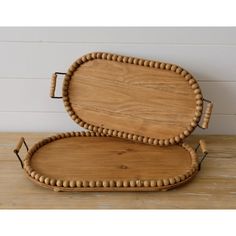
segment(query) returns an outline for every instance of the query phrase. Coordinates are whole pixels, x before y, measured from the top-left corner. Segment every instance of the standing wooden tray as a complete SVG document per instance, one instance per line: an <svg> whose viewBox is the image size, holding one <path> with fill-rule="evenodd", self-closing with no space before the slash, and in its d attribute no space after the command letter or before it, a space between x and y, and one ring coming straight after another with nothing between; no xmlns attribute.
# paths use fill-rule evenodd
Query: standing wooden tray
<svg viewBox="0 0 236 236"><path fill-rule="evenodd" d="M200 165L207 153L204 141L200 141L201 148L204 155L199 162L196 152L189 145L185 144L163 147L153 146L124 140L102 134L91 132L73 132L69 133L63 133L46 138L37 143L28 151L23 162L19 155L19 151L23 143L28 148L24 138L21 138L15 150L14 151L22 165L28 178L35 183L41 186L57 191L163 191L177 187L191 180L197 173L200 169Z"/></svg>
<svg viewBox="0 0 236 236"><path fill-rule="evenodd" d="M67 111L73 120L81 126L91 131L107 134L135 141L156 145L166 145L178 143L191 134L196 127L207 128L213 104L207 100L203 99L200 87L191 74L179 66L161 62L123 56L107 53L96 52L85 55L72 64L67 73L55 73L52 78L51 97L55 98L54 94L55 90L57 74L65 74L63 86L63 100ZM200 120L203 113L203 105L204 101L209 102L205 114L202 125L199 125Z"/></svg>

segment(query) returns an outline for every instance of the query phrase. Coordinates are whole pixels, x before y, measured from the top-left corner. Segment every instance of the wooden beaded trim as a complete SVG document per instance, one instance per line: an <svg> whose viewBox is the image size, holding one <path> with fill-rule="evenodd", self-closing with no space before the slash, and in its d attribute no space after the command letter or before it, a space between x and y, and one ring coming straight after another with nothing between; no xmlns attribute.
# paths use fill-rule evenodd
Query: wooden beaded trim
<svg viewBox="0 0 236 236"><path fill-rule="evenodd" d="M116 180L112 179L90 180L80 180L56 179L47 177L42 175L33 169L30 164L30 161L35 152L43 146L54 141L59 140L64 138L85 136L88 137L108 137L110 136L102 133L86 131L87 132L73 132L61 133L44 139L35 144L28 152L23 162L23 165L28 177L29 178L36 183L44 187L51 188L56 191L111 191L115 190L120 191L152 191L165 190L173 188L185 183L195 176L199 169L199 165L197 155L195 151L188 145L184 143L178 144L190 153L191 158L192 162L190 169L181 175L173 176L169 178L159 179L138 179Z"/></svg>
<svg viewBox="0 0 236 236"><path fill-rule="evenodd" d="M199 86L197 82L189 72L178 66L173 64L169 64L162 62L141 59L137 58L118 55L109 53L100 52L88 53L90 54L85 55L74 62L68 70L64 78L63 89L62 93L63 95L63 100L66 110L74 121L82 127L91 131L107 134L125 139L132 140L153 145L167 146L182 142L182 140L190 135L199 123L202 114L203 108L203 97ZM100 59L113 61L132 64L148 67L165 70L169 70L174 72L179 75L188 82L194 93L195 94L196 106L195 114L191 122L186 126L185 130L176 136L165 139L158 139L150 137L142 136L130 133L95 126L90 124L83 120L76 114L71 105L68 92L70 81L74 72L83 64L87 62L96 59Z"/></svg>

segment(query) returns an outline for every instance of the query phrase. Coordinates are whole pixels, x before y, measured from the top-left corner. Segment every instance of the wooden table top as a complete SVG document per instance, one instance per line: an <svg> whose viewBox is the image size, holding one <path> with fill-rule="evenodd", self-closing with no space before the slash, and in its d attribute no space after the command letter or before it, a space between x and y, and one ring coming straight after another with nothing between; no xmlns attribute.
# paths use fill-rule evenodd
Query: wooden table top
<svg viewBox="0 0 236 236"><path fill-rule="evenodd" d="M13 151L16 144L21 136L25 137L27 144L30 146L41 139L53 134L51 133L0 133L0 208L5 209L213 209L227 209L236 208L236 136L191 136L186 141L194 146L201 137L206 140L209 153L206 159L203 163L202 168L198 175L189 184L166 192L113 192L115 193L107 192L84 192L82 193L54 192L36 185L27 179ZM23 158L25 154L22 147L20 154Z"/></svg>

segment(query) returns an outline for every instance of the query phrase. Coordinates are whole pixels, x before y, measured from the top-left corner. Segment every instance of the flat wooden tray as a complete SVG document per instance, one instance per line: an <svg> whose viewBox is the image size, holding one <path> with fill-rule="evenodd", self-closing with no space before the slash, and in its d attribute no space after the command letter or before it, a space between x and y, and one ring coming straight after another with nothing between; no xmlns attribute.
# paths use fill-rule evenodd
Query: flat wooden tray
<svg viewBox="0 0 236 236"><path fill-rule="evenodd" d="M176 65L155 61L146 60L106 53L90 53L78 59L71 67L65 75L63 87L63 99L66 109L73 120L81 126L92 131L111 135L142 142L157 145L166 145L178 143L191 134L200 121L203 109L203 97L199 86L196 80L187 71ZM210 117L211 109L208 109L202 128L206 128ZM54 97L56 76L54 73L51 93L51 97Z"/></svg>
<svg viewBox="0 0 236 236"><path fill-rule="evenodd" d="M64 133L46 138L36 144L29 150L22 164L28 178L38 185L57 191L152 191L167 190L184 184L193 178L199 170L199 162L196 153L191 147L186 144L177 145L165 147L154 146L128 141L114 137L109 137L102 134L91 132L74 132L70 133ZM21 161L18 153L22 145L26 141L22 138L14 151Z"/></svg>

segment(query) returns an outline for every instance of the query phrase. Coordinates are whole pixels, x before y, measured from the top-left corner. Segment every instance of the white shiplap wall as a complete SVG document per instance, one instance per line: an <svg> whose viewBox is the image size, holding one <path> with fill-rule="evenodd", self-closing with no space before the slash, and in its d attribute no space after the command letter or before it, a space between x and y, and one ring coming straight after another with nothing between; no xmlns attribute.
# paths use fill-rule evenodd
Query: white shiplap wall
<svg viewBox="0 0 236 236"><path fill-rule="evenodd" d="M203 133L213 134L236 134L236 28L108 28L16 28L0 28L0 131L70 131L80 129L69 117L65 111L61 100L54 100L49 98L50 77L53 71L66 71L73 61L84 54L94 51L104 51L133 56L157 60L178 64L190 71L200 83L205 98L212 100L215 105L213 114L209 129ZM194 133L202 133L198 128ZM59 83L57 93L60 93Z"/></svg>

